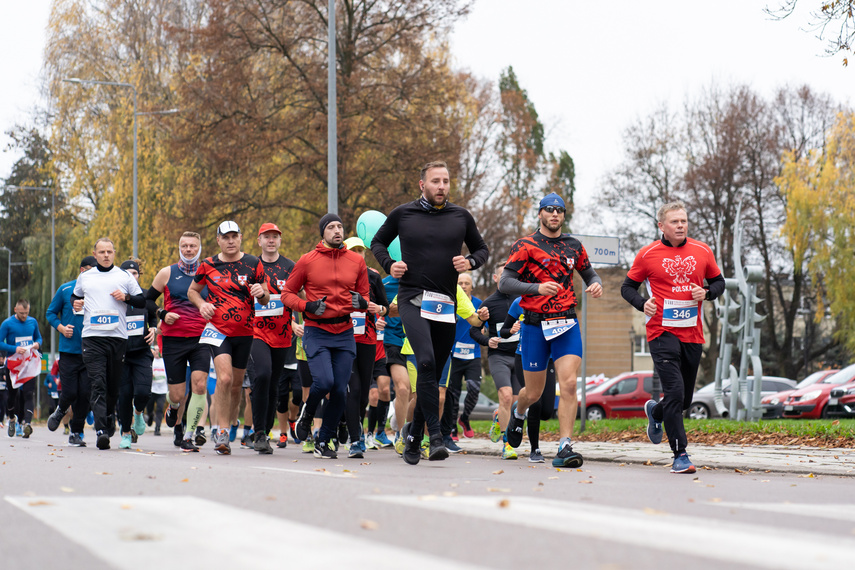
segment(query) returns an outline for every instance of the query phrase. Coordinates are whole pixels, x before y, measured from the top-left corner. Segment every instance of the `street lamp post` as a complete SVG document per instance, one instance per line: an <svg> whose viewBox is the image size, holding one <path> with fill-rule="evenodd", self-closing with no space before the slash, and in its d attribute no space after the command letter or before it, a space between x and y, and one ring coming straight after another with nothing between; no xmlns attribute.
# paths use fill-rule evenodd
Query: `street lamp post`
<svg viewBox="0 0 855 570"><path fill-rule="evenodd" d="M10 248L4 246L0 248L8 253L7 274L7 287L6 291L7 295L7 308L6 315L2 318L5 318L11 315L11 258L12 252Z"/></svg>
<svg viewBox="0 0 855 570"><path fill-rule="evenodd" d="M50 296L54 295L56 291L56 264L55 241L55 200L56 192L54 188L27 186L7 186L7 188L14 190L46 191L51 193L51 275ZM51 354L51 363L55 360L56 354L56 330L50 326ZM9 295L11 298L11 284L9 281ZM11 251L10 253L10 267L11 265Z"/></svg>

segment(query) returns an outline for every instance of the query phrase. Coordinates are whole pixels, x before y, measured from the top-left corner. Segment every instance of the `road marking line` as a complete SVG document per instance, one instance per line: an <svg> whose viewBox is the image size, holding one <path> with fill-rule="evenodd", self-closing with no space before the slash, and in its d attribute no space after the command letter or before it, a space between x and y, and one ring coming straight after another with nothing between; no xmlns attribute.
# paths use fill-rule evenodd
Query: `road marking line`
<svg viewBox="0 0 855 570"><path fill-rule="evenodd" d="M843 537L680 515L673 515L650 509L643 511L624 508L530 498L512 498L469 496L371 496L363 498L394 504L408 508L414 507L479 518L492 521L547 530L694 556L771 568L801 570L807 568L849 567L855 547L855 540Z"/></svg>
<svg viewBox="0 0 855 570"><path fill-rule="evenodd" d="M798 516L805 516L851 522L855 522L855 505L838 503L826 504L784 503L756 503L734 502L711 503L718 507L741 508Z"/></svg>
<svg viewBox="0 0 855 570"><path fill-rule="evenodd" d="M258 466L252 466L252 468L257 469L271 471L285 472L306 475L311 475L329 477L352 479L357 477L352 473L336 473L326 470L319 470L309 471L293 469Z"/></svg>
<svg viewBox="0 0 855 570"><path fill-rule="evenodd" d="M5 497L6 501L54 529L112 566L120 569L135 570L156 551L159 559L181 564L191 561L194 568L234 570L234 568L265 567L282 558L284 550L281 540L254 541L251 547L218 538L224 529L264 529L265 536L287 537L287 544L310 546L286 549L289 565L310 568L350 567L371 561L371 568L398 570L404 565L408 567L469 569L478 567L378 542L383 535L359 537L327 530L253 511L189 496L167 497ZM200 520L206 530L199 532Z"/></svg>

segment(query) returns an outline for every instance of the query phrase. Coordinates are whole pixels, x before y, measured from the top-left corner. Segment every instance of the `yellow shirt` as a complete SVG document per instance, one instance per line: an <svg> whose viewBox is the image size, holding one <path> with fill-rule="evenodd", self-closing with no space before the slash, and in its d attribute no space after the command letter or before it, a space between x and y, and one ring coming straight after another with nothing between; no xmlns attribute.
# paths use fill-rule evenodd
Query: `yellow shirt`
<svg viewBox="0 0 855 570"><path fill-rule="evenodd" d="M458 284L456 291L456 303L457 307L456 312L459 318L467 319L477 312L473 304L462 288ZM411 346L407 338L405 336L401 352L402 355L410 355L414 354ZM397 295L392 302L397 304Z"/></svg>

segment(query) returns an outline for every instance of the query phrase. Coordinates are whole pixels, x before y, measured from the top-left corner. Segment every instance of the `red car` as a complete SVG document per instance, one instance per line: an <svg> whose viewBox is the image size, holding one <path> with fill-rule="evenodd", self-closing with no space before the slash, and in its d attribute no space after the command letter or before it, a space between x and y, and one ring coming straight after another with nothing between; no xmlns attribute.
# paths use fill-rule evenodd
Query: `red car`
<svg viewBox="0 0 855 570"><path fill-rule="evenodd" d="M827 407L831 391L839 386L855 381L855 365L851 365L813 385L797 390L790 394L783 403L783 418L797 418L814 419L827 417Z"/></svg>
<svg viewBox="0 0 855 570"><path fill-rule="evenodd" d="M834 417L855 418L855 383L851 383L843 386L836 386L830 394L829 400L826 409L826 413L827 417Z"/></svg>
<svg viewBox="0 0 855 570"><path fill-rule="evenodd" d="M793 389L781 391L771 395L763 397L761 401L761 406L763 410L763 419L775 419L783 417L783 413L784 403L793 392L824 381L840 370L835 369L814 372L804 379Z"/></svg>
<svg viewBox="0 0 855 570"><path fill-rule="evenodd" d="M606 418L622 418L645 417L644 404L652 398L653 384L652 371L637 371L623 373L605 382L600 386L586 393L586 417L590 422Z"/></svg>

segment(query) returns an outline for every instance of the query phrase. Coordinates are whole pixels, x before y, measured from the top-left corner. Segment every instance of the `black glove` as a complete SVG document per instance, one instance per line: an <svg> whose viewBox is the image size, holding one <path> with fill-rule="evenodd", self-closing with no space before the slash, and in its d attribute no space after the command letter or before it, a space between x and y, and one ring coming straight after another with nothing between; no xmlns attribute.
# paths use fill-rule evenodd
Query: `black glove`
<svg viewBox="0 0 855 570"><path fill-rule="evenodd" d="M304 312L308 313L312 313L318 316L322 315L326 309L325 299L326 301L327 296L323 296L320 300L312 301L307 302L306 307Z"/></svg>
<svg viewBox="0 0 855 570"><path fill-rule="evenodd" d="M358 310L366 310L368 307L368 302L362 297L360 293L351 290L350 292L352 297L352 305L353 309Z"/></svg>

